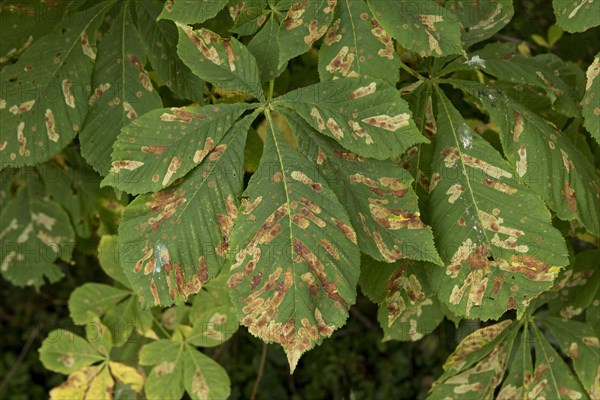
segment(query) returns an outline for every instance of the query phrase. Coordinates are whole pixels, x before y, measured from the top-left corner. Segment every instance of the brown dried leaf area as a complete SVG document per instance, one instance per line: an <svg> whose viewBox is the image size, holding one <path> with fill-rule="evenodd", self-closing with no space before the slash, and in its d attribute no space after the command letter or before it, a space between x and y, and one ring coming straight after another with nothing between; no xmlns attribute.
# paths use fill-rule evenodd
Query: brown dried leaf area
<svg viewBox="0 0 600 400"><path fill-rule="evenodd" d="M246 325L251 333L266 341L281 344L287 354L292 372L301 355L312 348L324 338L329 337L342 320L346 318L349 306L355 299L343 297L339 286L345 286L344 278L339 271L347 261L343 250L344 246L355 246L357 242L355 232L349 224L323 211L316 202L299 194L308 191L318 194L325 188L300 171L292 171L285 179L279 171L270 179L276 183L286 181L288 185L305 185L291 192L290 201L280 205L267 216L252 237L235 255L228 284L239 297L239 304L243 304L241 322ZM265 207L273 207L260 196L252 199L242 199L240 214L247 224L255 221L258 215L265 215ZM329 239L325 232L335 231L337 240Z"/></svg>
<svg viewBox="0 0 600 400"><path fill-rule="evenodd" d="M558 274L558 269L528 254L513 254L508 258L494 258L494 253L489 244L476 244L469 237L458 248L452 257L446 268L446 275L452 280L456 281L448 300L450 304L459 305L466 299L466 315L469 315L473 307L481 307L484 302L486 293L495 298L501 293L508 293L507 309L514 309L527 306L533 297L525 297L518 303L516 299L520 292L520 287L516 284L509 285L510 280L518 276L532 282L553 282ZM513 230L514 235L503 241L492 239L492 244L502 248L508 243L512 249L519 249L511 239L516 239L523 231ZM495 230L498 231L503 227L497 226ZM485 228L494 231L489 225ZM491 298L492 302L497 301ZM498 238L496 233L494 238Z"/></svg>
<svg viewBox="0 0 600 400"><path fill-rule="evenodd" d="M195 32L193 28L187 25L179 25L201 54L205 58L209 61L218 66L223 66L233 72L234 72L238 69L236 63L240 57L235 54L231 41L227 38L223 38L207 29L201 29Z"/></svg>
<svg viewBox="0 0 600 400"><path fill-rule="evenodd" d="M415 341L422 338L423 334L418 331L418 321L423 313L423 307L433 305L433 299L427 297L423 287L422 283L416 275L407 271L407 267L411 262L404 262L401 267L396 270L388 280L386 287L387 291L385 302L387 313L387 324L390 328L396 322L409 326L408 335L410 339Z"/></svg>

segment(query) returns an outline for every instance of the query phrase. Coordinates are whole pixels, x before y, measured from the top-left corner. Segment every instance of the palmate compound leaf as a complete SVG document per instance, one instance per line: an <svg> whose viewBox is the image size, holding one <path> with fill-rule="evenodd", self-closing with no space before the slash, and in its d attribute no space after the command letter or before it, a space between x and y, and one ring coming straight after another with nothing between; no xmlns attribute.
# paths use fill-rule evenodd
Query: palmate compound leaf
<svg viewBox="0 0 600 400"><path fill-rule="evenodd" d="M252 114L237 122L207 155L203 162L180 181L171 187L152 194L139 195L125 210L119 232L121 263L126 275L145 306L158 305L164 306L182 302L191 294L199 292L204 282L218 275L229 247L230 231L236 216L239 202L238 197L243 189L243 153L247 132L256 114Z"/></svg>
<svg viewBox="0 0 600 400"><path fill-rule="evenodd" d="M445 7L455 13L460 21L461 25L461 38L465 48L489 38L506 26L510 21L514 15L513 0L495 0L461 1L453 0L445 2Z"/></svg>
<svg viewBox="0 0 600 400"><path fill-rule="evenodd" d="M186 342L179 342L162 339L146 345L140 350L140 364L153 366L145 386L145 394L149 400L180 399L186 391L192 399L204 400L211 399L225 399L229 397L230 391L230 381L226 372L220 365L210 358L197 350Z"/></svg>
<svg viewBox="0 0 600 400"><path fill-rule="evenodd" d="M67 214L58 203L44 196L45 192L42 184L37 176L28 180L26 186L20 188L15 197L4 204L0 214L0 271L3 277L17 286L33 286L38 288L44 284L44 277L51 283L58 281L63 275L62 271L54 262L58 259L69 260L75 244L75 236ZM28 175L35 175L34 171L28 171Z"/></svg>
<svg viewBox="0 0 600 400"><path fill-rule="evenodd" d="M585 120L584 125L588 131L598 144L600 144L600 71L600 52L594 58L592 64L588 67L586 75L587 79L586 84L586 90L585 95L581 102L582 108L582 113Z"/></svg>
<svg viewBox="0 0 600 400"><path fill-rule="evenodd" d="M319 54L319 74L322 81L331 80L344 77L371 77L385 80L394 85L399 78L399 63L392 39L373 16L366 3L362 1L340 0L335 15L333 23L325 35Z"/></svg>
<svg viewBox="0 0 600 400"><path fill-rule="evenodd" d="M563 220L578 220L587 230L596 235L600 235L600 180L592 163L580 149L563 133L554 125L527 109L514 99L501 92L474 82L460 81L450 81L456 86L471 93L481 91L485 94L478 97L485 110L497 124L504 153L516 170L517 177L542 197L548 206Z"/></svg>
<svg viewBox="0 0 600 400"><path fill-rule="evenodd" d="M553 0L553 6L558 25L566 31L571 33L578 32L583 32L595 26L599 25L600 21L597 16L600 15L600 4L598 1L590 0Z"/></svg>
<svg viewBox="0 0 600 400"><path fill-rule="evenodd" d="M461 25L458 17L442 6L431 0L423 0L416 2L409 0L398 0L394 1L382 0L368 0L369 7L382 27L404 47L417 53L423 57L430 56L439 57L454 54L460 54L462 50L461 39Z"/></svg>
<svg viewBox="0 0 600 400"><path fill-rule="evenodd" d="M87 325L85 339L69 331L61 329L50 332L39 350L40 359L45 367L49 370L69 375L67 380L62 384L52 389L49 394L51 400L68 399L76 399L97 400L101 399L112 400L117 395L125 392L135 397L139 395L143 387L145 378L141 371L131 366L110 359L110 353L113 343L110 331L96 319Z"/></svg>
<svg viewBox="0 0 600 400"><path fill-rule="evenodd" d="M500 400L525 399L586 399L585 391L573 373L563 359L543 335L538 327L533 323L527 323L516 341L513 356L510 362L510 371L496 398ZM535 365L532 356L532 349L535 356Z"/></svg>
<svg viewBox="0 0 600 400"><path fill-rule="evenodd" d="M2 133L0 140L0 167L30 165L46 160L68 145L82 127L88 108L87 104L90 93L92 68L96 55L94 48L96 30L101 22L103 16L113 5L115 1L105 1L88 9L67 17L52 32L35 42L27 49L16 63L5 67L0 72L0 126Z"/></svg>
<svg viewBox="0 0 600 400"><path fill-rule="evenodd" d="M429 216L442 258L447 268L434 270L432 283L441 301L455 314L472 318L493 319L500 317L507 309L516 309L520 315L532 299L551 287L561 267L568 264L566 246L560 232L552 227L550 215L539 196L517 181L510 166L493 147L471 129L443 93L438 90L437 103L437 121L439 128L435 143L435 158L432 165Z"/></svg>
<svg viewBox="0 0 600 400"><path fill-rule="evenodd" d="M281 22L278 35L278 41L280 46L279 63L280 66L284 64L291 59L308 51L314 43L324 35L333 20L335 10L338 0L305 0L301 1L293 0L282 0L277 2L276 6L276 10L281 13L287 12Z"/></svg>
<svg viewBox="0 0 600 400"><path fill-rule="evenodd" d="M151 111L133 122L122 131L114 145L112 167L110 173L102 183L135 194L158 191L170 185L179 178L184 176L193 168L202 162L221 140L244 111L254 106L243 103L231 104L209 105L201 107L188 107L159 109Z"/></svg>
<svg viewBox="0 0 600 400"><path fill-rule="evenodd" d="M312 163L286 142L281 132L267 110L267 131L262 159L245 192L237 219L231 233L232 261L229 282L233 302L236 306L242 322L252 334L266 341L282 344L287 356L292 372L301 355L332 334L334 330L343 325L348 315L348 309L355 300L360 258L356 235L345 210Z"/></svg>
<svg viewBox="0 0 600 400"><path fill-rule="evenodd" d="M130 2L119 2L120 6L110 27L99 44L93 72L92 83L93 92L87 103L89 108L82 130L79 135L82 155L102 176L108 174L111 164L112 147L121 129L139 116L162 105L159 95L155 90L145 68L145 50L137 30L132 20Z"/></svg>
<svg viewBox="0 0 600 400"><path fill-rule="evenodd" d="M199 24L217 15L227 4L229 0L167 0L161 13L158 18L161 19L165 19L190 24Z"/></svg>
<svg viewBox="0 0 600 400"><path fill-rule="evenodd" d="M283 107L294 110L298 114L316 130L334 139L347 149L361 156L379 159L385 159L403 154L412 144L428 142L418 131L411 118L410 110L396 88L381 80L354 78L352 79L341 79L320 83L289 92L275 100L273 104L275 108Z"/></svg>
<svg viewBox="0 0 600 400"><path fill-rule="evenodd" d="M410 259L428 261L443 265L434 245L431 229L421 221L416 196L411 186L413 179L407 171L399 165L392 162L366 159L346 150L334 141L318 133L298 115L287 111L282 112L288 121L296 138L299 150L314 162L319 172L339 199L343 201L351 222L357 232L357 238L361 251L380 261L393 262L400 259Z"/></svg>
<svg viewBox="0 0 600 400"><path fill-rule="evenodd" d="M424 335L433 331L443 319L444 315L439 302L432 289L429 280L430 270L439 267L428 263L404 260L391 264L376 261L364 256L361 265L361 274L359 283L364 294L379 305L378 320L384 332L383 341L392 340L415 341L420 340Z"/></svg>
<svg viewBox="0 0 600 400"><path fill-rule="evenodd" d="M223 38L211 31L203 28L196 30L189 26L178 23L179 32L178 55L194 74L206 81L212 83L220 88L249 94L262 101L264 100L257 63L254 57L245 46L233 37Z"/></svg>
<svg viewBox="0 0 600 400"><path fill-rule="evenodd" d="M203 81L195 75L191 71L183 62L177 54L178 31L176 26L172 21L164 20L156 21L162 9L162 2L155 0L133 1L136 27L144 46L148 58L154 70L166 86L181 96L194 101L199 104L204 104L203 89Z"/></svg>

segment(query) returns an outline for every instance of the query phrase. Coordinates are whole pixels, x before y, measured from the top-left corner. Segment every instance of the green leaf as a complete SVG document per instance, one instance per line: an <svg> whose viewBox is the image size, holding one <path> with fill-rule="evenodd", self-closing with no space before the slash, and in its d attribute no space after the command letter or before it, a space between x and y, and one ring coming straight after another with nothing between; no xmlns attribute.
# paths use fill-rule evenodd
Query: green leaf
<svg viewBox="0 0 600 400"><path fill-rule="evenodd" d="M235 38L222 38L212 31L202 28L195 31L189 26L178 24L179 32L178 54L183 61L195 75L223 89L231 90L249 94L264 102L264 97L260 81L259 72L256 60L247 48Z"/></svg>
<svg viewBox="0 0 600 400"><path fill-rule="evenodd" d="M320 174L324 177L338 198L343 200L353 226L357 228L357 238L361 251L378 260L392 262L401 259L424 260L442 264L434 245L431 229L421 221L416 196L411 186L412 176L399 165L392 162L367 159L345 150L334 141L320 134L298 116L289 112L285 114L297 138L299 149L316 164Z"/></svg>
<svg viewBox="0 0 600 400"><path fill-rule="evenodd" d="M272 103L277 108L283 106L296 112L317 131L334 139L347 149L361 156L379 159L385 159L403 154L413 144L427 142L416 129L408 106L394 87L380 80L352 79L339 79L328 82L324 82L289 92Z"/></svg>
<svg viewBox="0 0 600 400"><path fill-rule="evenodd" d="M130 292L107 285L94 283L86 283L74 289L69 298L68 305L71 318L74 323L82 325L94 320L95 316L100 317L105 313L107 309L113 306L131 294Z"/></svg>
<svg viewBox="0 0 600 400"><path fill-rule="evenodd" d="M121 264L135 291L139 294L144 305L169 305L186 299L188 295L198 292L204 282L218 275L229 247L229 233L236 216L239 196L243 188L243 150L248 129L256 114L252 114L238 122L206 156L203 162L173 187L155 193L138 196L125 210L119 232Z"/></svg>
<svg viewBox="0 0 600 400"><path fill-rule="evenodd" d="M424 335L433 331L439 324L444 316L438 300L430 286L429 279L430 268L438 268L431 264L409 261L402 261L392 264L388 264L363 257L361 268L360 286L363 292L379 305L378 320L384 332L383 341L391 340L414 341L420 340Z"/></svg>
<svg viewBox="0 0 600 400"><path fill-rule="evenodd" d="M517 175L524 183L541 196L551 209L563 220L577 219L587 229L595 235L600 235L600 214L596 212L600 207L600 182L593 165L571 140L554 125L528 110L516 101L503 93L478 84L464 81L453 82L472 93L482 89L486 95L478 97L482 104L498 127L504 153L516 170Z"/></svg>
<svg viewBox="0 0 600 400"><path fill-rule="evenodd" d="M592 399L596 398L600 392L600 388L597 383L600 383L600 342L598 336L598 332L595 332L591 326L577 321L564 321L561 319L553 317L546 317L542 319L548 328L550 333L557 341L564 354L566 354L573 362L574 369L584 387Z"/></svg>
<svg viewBox="0 0 600 400"><path fill-rule="evenodd" d="M152 111L139 118L122 131L114 145L112 170L102 183L134 194L158 191L169 186L202 162L221 140L244 111L254 106L243 103L230 104L210 105L198 107L166 108Z"/></svg>
<svg viewBox="0 0 600 400"><path fill-rule="evenodd" d="M70 224L68 214L62 209L58 203L44 197L44 191L39 181L31 179L26 186L19 189L15 198L7 202L0 214L0 238L2 239L0 251L0 271L4 278L18 286L33 286L37 288L44 284L44 276L52 283L58 281L63 275L62 270L53 262L59 258L65 260L69 259L75 243L74 233Z"/></svg>
<svg viewBox="0 0 600 400"><path fill-rule="evenodd" d="M439 57L451 54L460 54L462 50L460 24L459 19L432 0L421 0L418 4L411 0L398 0L393 2L385 0L369 0L368 4L380 25L404 47L417 53L423 57L430 56Z"/></svg>
<svg viewBox="0 0 600 400"><path fill-rule="evenodd" d="M600 13L600 4L598 1L588 0L553 0L553 6L558 25L566 31L571 33L578 32L583 32L600 24L600 20L597 18Z"/></svg>
<svg viewBox="0 0 600 400"><path fill-rule="evenodd" d="M596 268L600 257L600 250L594 249L581 252L576 255L573 267L566 269L556 284L548 294L557 297L548 302L549 311L552 315L559 316L565 320L570 319L583 313L593 302L596 295L600 289L600 269Z"/></svg>
<svg viewBox="0 0 600 400"><path fill-rule="evenodd" d="M560 232L552 227L550 215L539 196L517 181L510 166L493 147L470 128L449 100L440 92L438 99L437 124L446 131L436 137L429 211L430 220L442 259L447 268L434 270L432 283L441 301L458 315L486 320L498 318L508 309L517 309L520 315L532 299L551 287L561 267L568 264L567 250Z"/></svg>
<svg viewBox="0 0 600 400"><path fill-rule="evenodd" d="M153 316L150 310L143 310L137 296L132 292L128 292L129 297L123 301L108 308L102 318L103 324L108 327L112 335L115 346L120 346L126 343L132 334L136 331L139 335L153 338L157 335L152 331L153 320Z"/></svg>
<svg viewBox="0 0 600 400"><path fill-rule="evenodd" d="M343 325L348 315L348 308L354 303L359 272L359 254L356 235L346 212L313 164L290 146L284 139L280 130L267 111L267 130L263 157L245 192L238 216L231 235L235 263L231 266L229 282L233 301L243 322L252 334L266 341L282 344L287 356L292 372L301 355L332 334L334 330Z"/></svg>
<svg viewBox="0 0 600 400"><path fill-rule="evenodd" d="M93 48L96 30L104 14L115 2L105 1L91 8L69 16L56 26L53 32L36 41L27 49L16 63L5 67L0 72L0 83L3 89L0 100L0 127L2 131L10 134L4 134L0 140L0 167L30 165L46 160L67 146L81 129L88 109L89 88L91 84L91 75L96 53Z"/></svg>
<svg viewBox="0 0 600 400"><path fill-rule="evenodd" d="M175 399L182 398L185 389L192 399L227 399L230 393L230 382L226 372L219 364L190 346L185 344L167 340L159 340L144 346L140 353L140 365L154 365L149 375L144 389L149 400Z"/></svg>
<svg viewBox="0 0 600 400"><path fill-rule="evenodd" d="M434 384L428 400L441 399L492 399L497 386L502 382L517 330L511 320L506 320L499 323L482 328L465 337L450 356L444 365L445 372Z"/></svg>
<svg viewBox="0 0 600 400"><path fill-rule="evenodd" d="M585 121L584 123L585 127L598 144L600 144L600 79L598 79L598 75L600 75L600 52L594 58L592 63L587 70L587 78L585 95L581 102L582 108L582 113Z"/></svg>
<svg viewBox="0 0 600 400"><path fill-rule="evenodd" d="M214 17L227 5L228 0L204 0L200 1L196 0L167 0L164 5L164 9L159 16L158 19L165 19L190 24L198 24Z"/></svg>
<svg viewBox="0 0 600 400"><path fill-rule="evenodd" d="M548 40L548 45L553 46L563 37L564 33L563 29L558 25L551 25L548 30L547 34Z"/></svg>
<svg viewBox="0 0 600 400"><path fill-rule="evenodd" d="M214 347L228 340L238 329L238 321L235 308L230 304L224 306L210 307L200 314L193 322L193 328L187 338L187 342L196 346L209 347Z"/></svg>
<svg viewBox="0 0 600 400"><path fill-rule="evenodd" d="M172 21L165 20L157 21L158 16L162 9L162 3L154 0L134 1L135 21L136 27L144 46L148 58L153 68L165 85L176 93L199 104L204 104L203 89L205 83L190 71L177 54L178 30Z"/></svg>
<svg viewBox="0 0 600 400"><path fill-rule="evenodd" d="M179 399L183 396L184 392L183 377L183 344L168 340L163 339L144 345L140 351L139 356L139 361L140 365L154 365L148 376L145 386L145 393L148 400Z"/></svg>
<svg viewBox="0 0 600 400"><path fill-rule="evenodd" d="M205 399L228 399L230 394L230 380L225 369L216 362L207 356L187 345L184 354L184 385L187 392L192 399L204 400Z"/></svg>
<svg viewBox="0 0 600 400"><path fill-rule="evenodd" d="M308 51L314 43L324 35L333 20L335 8L337 3L337 0L319 0L307 1L283 0L278 2L277 7L279 12L287 11L282 21L279 29L278 38L280 47L279 62L279 66L283 65L291 59Z"/></svg>
<svg viewBox="0 0 600 400"><path fill-rule="evenodd" d="M319 74L322 81L331 80L346 77L370 77L385 80L394 85L399 78L399 64L392 39L373 16L367 5L362 1L341 0L336 12L334 22L325 35L319 54Z"/></svg>
<svg viewBox="0 0 600 400"><path fill-rule="evenodd" d="M514 14L513 0L490 0L468 1L459 1L453 0L445 2L445 7L455 13L461 24L461 38L465 48L471 47L474 44L480 42L489 38L506 26L511 20Z"/></svg>
<svg viewBox="0 0 600 400"><path fill-rule="evenodd" d="M129 288L130 286L129 282L126 277L120 263L121 259L118 250L118 237L115 235L105 235L101 237L98 247L98 259L101 267L106 274L117 282Z"/></svg>
<svg viewBox="0 0 600 400"><path fill-rule="evenodd" d="M105 359L87 340L66 330L60 329L50 332L39 350L40 355L40 359L46 369L60 373L68 374Z"/></svg>
<svg viewBox="0 0 600 400"><path fill-rule="evenodd" d="M254 56L256 60L260 74L261 82L273 80L279 76L286 69L287 62L279 66L279 58L280 48L277 35L279 27L275 20L275 14L271 14L264 26L258 34L256 34L248 44L248 49Z"/></svg>
<svg viewBox="0 0 600 400"><path fill-rule="evenodd" d="M102 175L106 175L110 168L112 147L121 129L140 116L153 109L161 107L161 99L154 89L147 72L144 68L145 58L145 50L131 16L128 2L122 2L122 6L105 36L98 46L98 54L94 68L92 83L94 90L88 102L89 108L82 131L79 136L82 154L91 165Z"/></svg>
<svg viewBox="0 0 600 400"><path fill-rule="evenodd" d="M267 19L270 11L268 9L266 0L249 0L245 1L233 0L229 0L229 13L235 25L230 30L231 32L236 33L241 36L251 35L257 32Z"/></svg>

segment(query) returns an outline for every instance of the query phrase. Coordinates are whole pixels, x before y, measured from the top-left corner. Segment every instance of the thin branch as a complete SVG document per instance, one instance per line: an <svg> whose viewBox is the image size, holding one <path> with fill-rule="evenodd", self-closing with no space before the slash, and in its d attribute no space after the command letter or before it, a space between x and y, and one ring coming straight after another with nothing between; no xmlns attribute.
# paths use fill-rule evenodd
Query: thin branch
<svg viewBox="0 0 600 400"><path fill-rule="evenodd" d="M258 393L258 389L262 378L265 366L267 354L268 346L265 342L263 345L262 352L257 375L252 391L252 393L250 399L252 400L256 400L256 397Z"/></svg>
<svg viewBox="0 0 600 400"><path fill-rule="evenodd" d="M6 374L4 378L0 384L0 393L3 393L6 386L14 374L18 369L21 365L31 346L34 340L37 335L38 331L37 329L33 329L29 336L18 357L18 358L13 365L10 371Z"/></svg>

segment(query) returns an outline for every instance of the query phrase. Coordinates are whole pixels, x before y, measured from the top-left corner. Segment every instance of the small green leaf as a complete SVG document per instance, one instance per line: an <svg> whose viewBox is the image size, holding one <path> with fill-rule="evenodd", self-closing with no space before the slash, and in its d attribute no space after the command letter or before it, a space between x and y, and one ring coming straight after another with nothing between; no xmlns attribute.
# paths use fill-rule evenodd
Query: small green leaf
<svg viewBox="0 0 600 400"><path fill-rule="evenodd" d="M399 72L399 64L392 39L376 20L366 4L361 1L341 0L337 9L334 21L326 34L319 52L319 74L322 81L331 80L346 77L371 77L381 79L393 84L398 80Z"/></svg>
<svg viewBox="0 0 600 400"><path fill-rule="evenodd" d="M214 347L228 340L237 330L239 325L235 308L230 304L224 306L210 307L200 314L193 322L193 328L187 338L187 342L196 346L207 347Z"/></svg>
<svg viewBox="0 0 600 400"><path fill-rule="evenodd" d="M383 159L401 155L413 144L427 142L416 129L408 106L394 87L383 81L372 79L339 79L328 82L324 82L289 92L272 103L277 108L283 106L296 112L317 131L336 140L345 148L361 156Z"/></svg>
<svg viewBox="0 0 600 400"><path fill-rule="evenodd" d="M207 356L187 345L184 354L184 385L187 392L191 398L199 400L212 399L218 400L223 399L228 399L230 394L230 380L228 375L224 368L216 362Z"/></svg>
<svg viewBox="0 0 600 400"><path fill-rule="evenodd" d="M578 32L583 32L600 24L600 19L598 19L598 15L600 15L600 4L598 1L590 0L553 0L553 6L558 25L566 31L571 33Z"/></svg>
<svg viewBox="0 0 600 400"><path fill-rule="evenodd" d="M417 53L423 57L430 56L439 57L451 54L460 54L462 50L459 18L449 12L442 6L431 0L421 0L418 4L410 0L398 0L394 1L380 0L368 0L369 6L381 26L404 47Z"/></svg>
<svg viewBox="0 0 600 400"><path fill-rule="evenodd" d="M158 19L165 19L190 24L198 24L216 16L227 4L229 0L167 0L161 13L158 17Z"/></svg>
<svg viewBox="0 0 600 400"><path fill-rule="evenodd" d="M594 58L592 63L587 70L587 78L585 95L581 102L582 108L582 113L585 120L584 125L588 131L598 144L600 144L600 78L597 77L600 75L600 52Z"/></svg>
<svg viewBox="0 0 600 400"><path fill-rule="evenodd" d="M563 29L558 25L551 25L548 30L547 35L548 39L548 43L551 47L555 45L562 37L564 33Z"/></svg>
<svg viewBox="0 0 600 400"><path fill-rule="evenodd" d="M139 358L140 365L152 365L154 366L148 376L145 386L145 394L149 400L180 399L184 393L183 373L184 369L183 362L183 344L168 340L163 339L144 345L140 351Z"/></svg>
<svg viewBox="0 0 600 400"><path fill-rule="evenodd" d="M191 70L194 74L204 80L212 83L220 88L249 94L264 102L264 97L260 81L259 72L256 60L247 48L235 38L222 38L212 31L202 28L194 31L190 26L178 24L179 32L178 54L183 61Z"/></svg>
<svg viewBox="0 0 600 400"><path fill-rule="evenodd" d="M131 286L123 271L120 263L121 259L118 250L118 237L115 235L104 235L100 240L98 248L98 259L101 267L106 274L117 282L127 287Z"/></svg>
<svg viewBox="0 0 600 400"><path fill-rule="evenodd" d="M105 356L101 354L87 341L83 338L63 329L59 329L50 332L39 350L41 360L46 369L61 373L68 374L95 363L104 360Z"/></svg>
<svg viewBox="0 0 600 400"><path fill-rule="evenodd" d="M74 290L70 295L68 304L71 318L75 324L85 324L94 320L95 316L100 317L105 313L107 309L113 306L131 294L129 291L116 288L105 284L85 283Z"/></svg>

